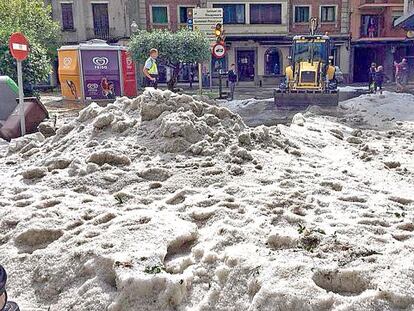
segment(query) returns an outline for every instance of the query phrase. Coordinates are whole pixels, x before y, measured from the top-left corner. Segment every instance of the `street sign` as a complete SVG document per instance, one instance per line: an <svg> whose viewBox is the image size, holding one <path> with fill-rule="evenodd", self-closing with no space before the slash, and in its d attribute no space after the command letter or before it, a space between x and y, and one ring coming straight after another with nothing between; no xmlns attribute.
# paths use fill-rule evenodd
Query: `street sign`
<svg viewBox="0 0 414 311"><path fill-rule="evenodd" d="M12 55L16 60L17 64L17 70L19 93L19 110L21 130L21 136L24 136L26 133L25 114L24 99L23 87L22 66L22 61L28 57L29 53L29 43L23 34L19 33L13 33L9 40L9 48Z"/></svg>
<svg viewBox="0 0 414 311"><path fill-rule="evenodd" d="M208 39L212 48L215 45L217 41L215 34L215 28L218 23L223 24L223 8L195 8L192 15L193 31L199 31L205 35ZM202 91L202 75L201 62L199 65L199 74L200 94ZM210 89L212 88L212 74L210 74ZM209 62L210 73L212 72L211 62L211 58Z"/></svg>
<svg viewBox="0 0 414 311"><path fill-rule="evenodd" d="M226 49L224 45L222 43L218 43L214 45L212 49L212 53L215 58L222 58L224 57L226 53Z"/></svg>
<svg viewBox="0 0 414 311"><path fill-rule="evenodd" d="M193 11L193 29L201 32L206 35L206 36L213 45L216 41L216 37L214 32L217 24L219 23L223 24L223 8L194 8Z"/></svg>
<svg viewBox="0 0 414 311"><path fill-rule="evenodd" d="M25 60L28 57L29 53L29 45L28 41L23 34L19 33L13 33L10 38L9 43L9 45L10 51L12 55L16 60L21 61Z"/></svg>

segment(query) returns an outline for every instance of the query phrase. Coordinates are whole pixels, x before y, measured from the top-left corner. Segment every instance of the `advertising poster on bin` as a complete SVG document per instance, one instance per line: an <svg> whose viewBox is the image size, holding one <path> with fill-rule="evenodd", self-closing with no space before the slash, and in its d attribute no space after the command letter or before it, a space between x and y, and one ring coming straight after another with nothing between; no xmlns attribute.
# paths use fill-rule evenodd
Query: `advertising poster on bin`
<svg viewBox="0 0 414 311"><path fill-rule="evenodd" d="M124 87L124 95L127 96L132 97L137 95L136 74L135 64L130 56L127 51L123 50L122 52L121 50L122 71Z"/></svg>
<svg viewBox="0 0 414 311"><path fill-rule="evenodd" d="M82 50L82 66L84 74L84 83L85 99L115 99L115 97L121 95L121 90L119 70L118 51L114 50L109 50L105 51L101 50Z"/></svg>
<svg viewBox="0 0 414 311"><path fill-rule="evenodd" d="M79 72L79 68L78 55L77 50L62 50L58 52L58 57L59 63L58 67L59 79L61 84L62 94L66 99L77 100L81 98L81 86Z"/></svg>

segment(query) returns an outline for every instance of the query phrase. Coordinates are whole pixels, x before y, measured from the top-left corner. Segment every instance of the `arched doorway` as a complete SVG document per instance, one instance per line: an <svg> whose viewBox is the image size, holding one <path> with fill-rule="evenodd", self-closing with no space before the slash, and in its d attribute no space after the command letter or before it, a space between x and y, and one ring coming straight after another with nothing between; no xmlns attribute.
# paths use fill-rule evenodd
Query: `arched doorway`
<svg viewBox="0 0 414 311"><path fill-rule="evenodd" d="M267 49L264 55L265 75L271 76L274 75L280 75L282 71L281 53L280 52L277 48L270 48L268 49Z"/></svg>

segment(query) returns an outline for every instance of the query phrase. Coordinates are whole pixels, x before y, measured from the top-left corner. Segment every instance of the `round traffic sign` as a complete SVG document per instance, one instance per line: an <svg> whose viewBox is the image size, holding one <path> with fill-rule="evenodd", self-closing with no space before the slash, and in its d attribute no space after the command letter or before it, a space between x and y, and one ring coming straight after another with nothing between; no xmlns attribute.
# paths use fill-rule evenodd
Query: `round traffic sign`
<svg viewBox="0 0 414 311"><path fill-rule="evenodd" d="M28 56L29 52L29 43L25 36L23 34L19 33L13 33L10 38L9 41L9 48L12 55L15 59L21 61L25 60Z"/></svg>
<svg viewBox="0 0 414 311"><path fill-rule="evenodd" d="M222 43L218 43L213 46L212 53L215 58L222 58L224 57L226 53L226 49L224 45Z"/></svg>

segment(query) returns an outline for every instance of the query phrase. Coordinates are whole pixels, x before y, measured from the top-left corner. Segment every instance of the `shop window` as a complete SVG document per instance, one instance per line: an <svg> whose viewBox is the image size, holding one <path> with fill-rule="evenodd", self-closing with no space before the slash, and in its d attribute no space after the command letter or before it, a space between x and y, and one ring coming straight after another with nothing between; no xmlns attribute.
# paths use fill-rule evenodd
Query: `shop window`
<svg viewBox="0 0 414 311"><path fill-rule="evenodd" d="M321 22L335 22L336 20L336 7L334 6L321 6Z"/></svg>
<svg viewBox="0 0 414 311"><path fill-rule="evenodd" d="M243 4L213 4L213 8L222 8L223 10L223 23L226 24L244 24L245 22L245 5Z"/></svg>
<svg viewBox="0 0 414 311"><path fill-rule="evenodd" d="M280 54L277 48L269 48L265 53L264 58L265 56L265 75L280 75L282 70L281 65L282 65L280 60L281 60Z"/></svg>
<svg viewBox="0 0 414 311"><path fill-rule="evenodd" d="M168 24L168 10L166 6L152 6L152 23L155 24Z"/></svg>
<svg viewBox="0 0 414 311"><path fill-rule="evenodd" d="M67 31L74 30L73 11L73 4L71 3L61 3L62 21L62 30Z"/></svg>
<svg viewBox="0 0 414 311"><path fill-rule="evenodd" d="M281 24L281 4L250 4L250 24Z"/></svg>
<svg viewBox="0 0 414 311"><path fill-rule="evenodd" d="M295 23L308 23L310 18L310 7L308 6L296 6L294 12L295 15L294 18Z"/></svg>

